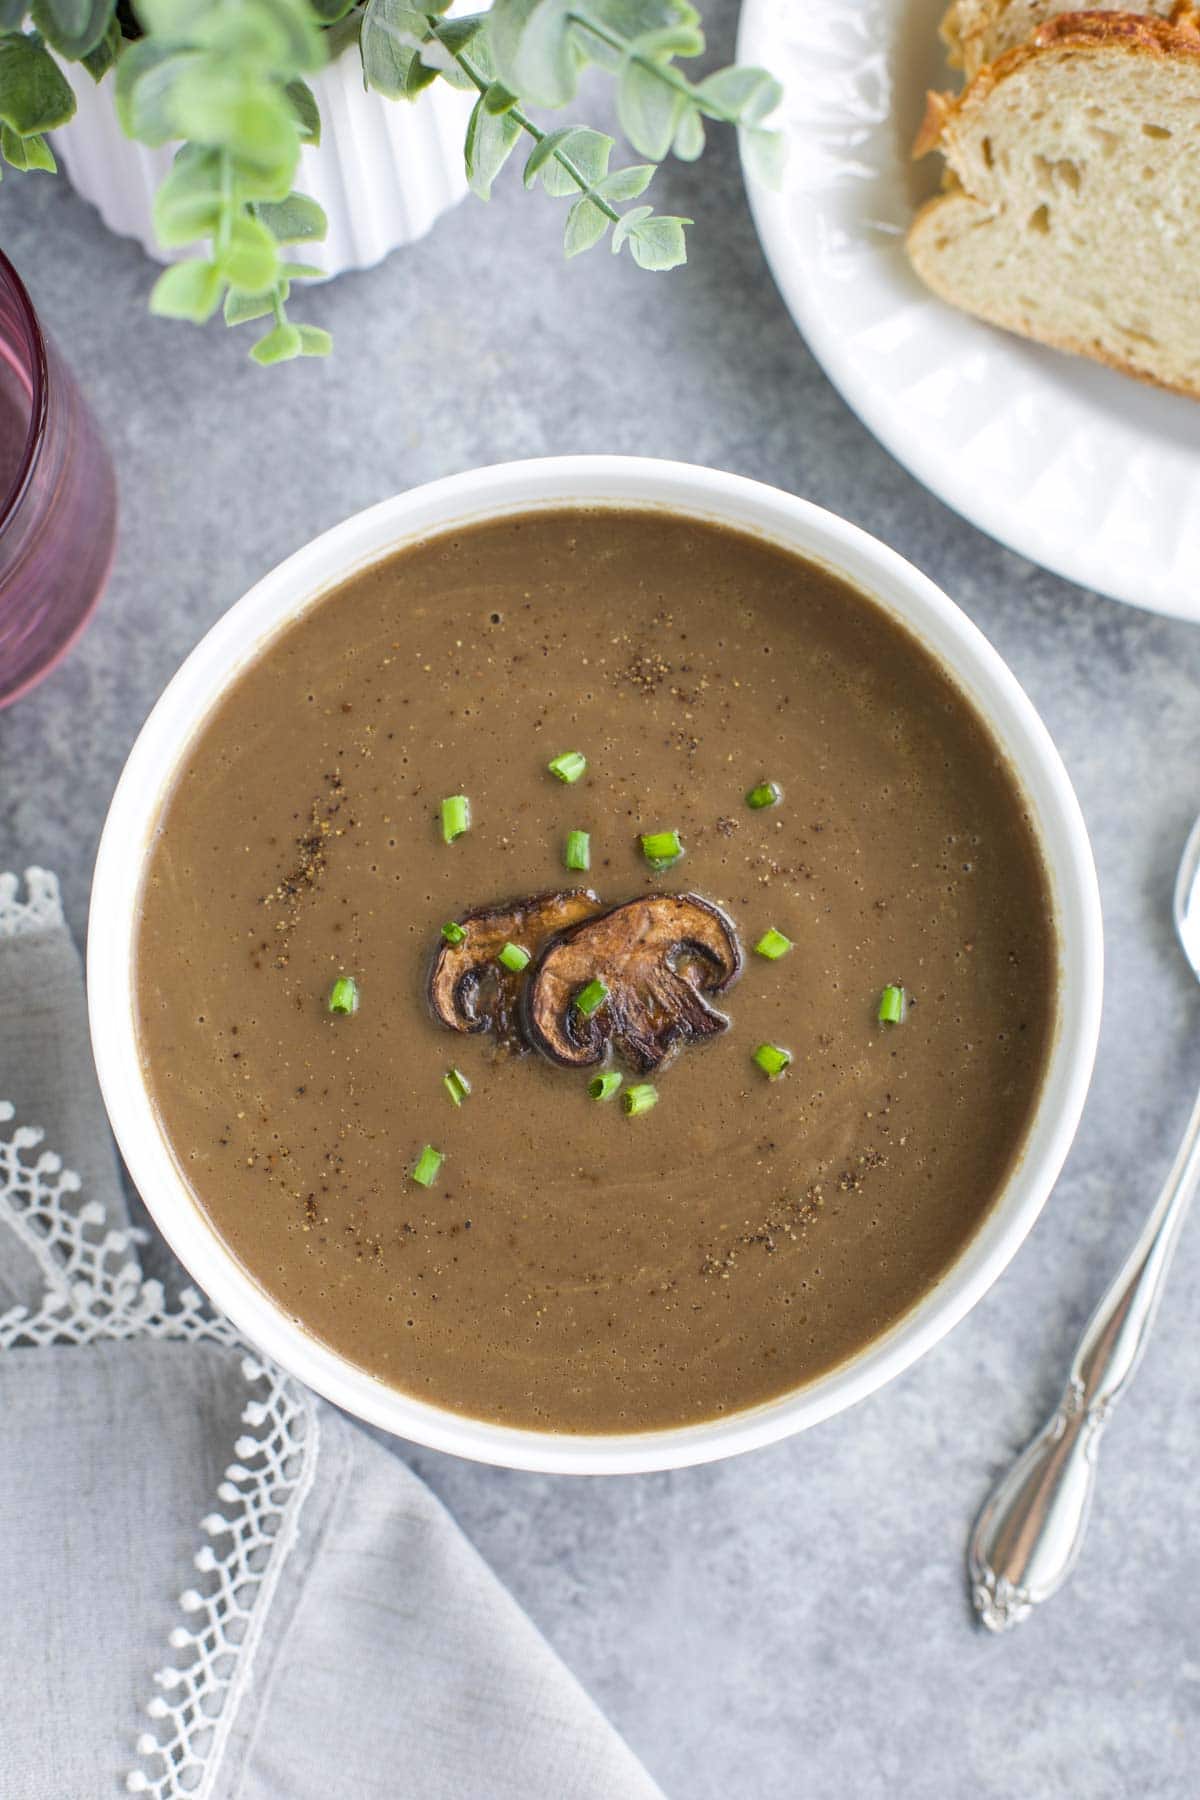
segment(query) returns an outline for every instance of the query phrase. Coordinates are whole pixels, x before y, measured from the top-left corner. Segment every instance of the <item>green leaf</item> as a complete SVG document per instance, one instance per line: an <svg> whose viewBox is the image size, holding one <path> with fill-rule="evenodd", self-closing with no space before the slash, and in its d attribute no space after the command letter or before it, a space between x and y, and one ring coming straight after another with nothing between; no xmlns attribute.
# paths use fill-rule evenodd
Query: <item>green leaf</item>
<svg viewBox="0 0 1200 1800"><path fill-rule="evenodd" d="M310 357L324 357L330 354L333 342L331 334L324 329L305 324L298 327L300 342L300 355Z"/></svg>
<svg viewBox="0 0 1200 1800"><path fill-rule="evenodd" d="M66 123L75 112L75 100L69 84L46 49L27 35L0 36L0 120L20 136L51 130Z"/></svg>
<svg viewBox="0 0 1200 1800"><path fill-rule="evenodd" d="M252 61L262 73L268 68L282 76L318 68L325 62L325 42L308 0L223 0L134 0L138 21L151 41L209 49L220 53L224 61L247 72Z"/></svg>
<svg viewBox="0 0 1200 1800"><path fill-rule="evenodd" d="M284 92L298 124L302 143L320 146L321 122L318 104L312 91L303 80L295 79L285 85Z"/></svg>
<svg viewBox="0 0 1200 1800"><path fill-rule="evenodd" d="M659 62L666 63L676 56L693 57L703 53L705 46L704 34L695 23L678 23L638 33L630 42L630 50Z"/></svg>
<svg viewBox="0 0 1200 1800"><path fill-rule="evenodd" d="M97 45L80 60L95 82L99 82L113 65L121 51L123 39L119 20L114 16L109 22L107 29Z"/></svg>
<svg viewBox="0 0 1200 1800"><path fill-rule="evenodd" d="M189 145L181 149L155 196L153 214L156 237L166 247L184 246L198 238L212 236L218 228L222 210L221 153Z"/></svg>
<svg viewBox="0 0 1200 1800"><path fill-rule="evenodd" d="M288 321L279 324L256 343L250 352L251 358L264 367L294 358L302 354L302 342L300 330Z"/></svg>
<svg viewBox="0 0 1200 1800"><path fill-rule="evenodd" d="M654 208L650 205L644 205L631 209L624 214L615 226L611 243L611 248L614 254L618 253L634 228L642 221L652 217Z"/></svg>
<svg viewBox="0 0 1200 1800"><path fill-rule="evenodd" d="M593 187L606 176L614 142L611 137L587 127L578 127L571 133L567 142L560 147L561 151L589 182ZM556 155L550 162L543 173L542 180L546 192L556 197L564 197L578 193L578 186Z"/></svg>
<svg viewBox="0 0 1200 1800"><path fill-rule="evenodd" d="M232 326L261 318L273 313L275 301L274 293L260 294L246 294L232 287L226 295L223 311L226 324Z"/></svg>
<svg viewBox="0 0 1200 1800"><path fill-rule="evenodd" d="M402 97L410 100L415 98L438 79L438 71L426 64L421 55L414 53L408 72Z"/></svg>
<svg viewBox="0 0 1200 1800"><path fill-rule="evenodd" d="M564 248L567 258L572 257L592 247L603 237L612 221L596 202L584 195L572 205L568 212L564 235Z"/></svg>
<svg viewBox="0 0 1200 1800"><path fill-rule="evenodd" d="M486 14L475 14L458 18L447 19L440 24L432 40L434 44L452 57L468 49L484 26L486 19Z"/></svg>
<svg viewBox="0 0 1200 1800"><path fill-rule="evenodd" d="M536 143L524 166L523 181L526 188L532 187L539 171L545 167L553 156L556 150L568 141L579 127L563 127L549 133Z"/></svg>
<svg viewBox="0 0 1200 1800"><path fill-rule="evenodd" d="M114 0L33 0L31 11L33 23L51 47L69 60L81 60L101 42L113 16Z"/></svg>
<svg viewBox="0 0 1200 1800"><path fill-rule="evenodd" d="M206 54L193 59L176 78L168 107L178 135L196 142L225 146L246 162L280 177L293 174L299 154L299 132L291 109L279 89L250 80Z"/></svg>
<svg viewBox="0 0 1200 1800"><path fill-rule="evenodd" d="M457 91L478 93L477 85L453 59L446 59L444 66L434 66L429 59L429 51L425 50L417 65L426 76L419 89L411 89L406 97L411 99L429 83L439 78ZM476 59L472 57L473 64Z"/></svg>
<svg viewBox="0 0 1200 1800"><path fill-rule="evenodd" d="M573 0L504 0L487 15L487 37L499 78L526 101L551 107L564 106L574 95L586 54L572 19Z"/></svg>
<svg viewBox="0 0 1200 1800"><path fill-rule="evenodd" d="M617 111L622 130L636 150L657 162L662 160L670 149L686 103L683 95L674 91L653 69L627 58L620 72L617 91Z"/></svg>
<svg viewBox="0 0 1200 1800"><path fill-rule="evenodd" d="M323 240L327 231L327 219L322 208L308 196L298 192L293 192L280 202L259 204L256 215L279 243L285 244L298 242Z"/></svg>
<svg viewBox="0 0 1200 1800"><path fill-rule="evenodd" d="M716 71L697 85L694 91L696 103L711 117L728 122L738 122L749 125L761 123L782 101L782 90L778 82L763 69L734 66Z"/></svg>
<svg viewBox="0 0 1200 1800"><path fill-rule="evenodd" d="M346 15L354 4L356 0L308 0L318 20L325 25L335 23Z"/></svg>
<svg viewBox="0 0 1200 1800"><path fill-rule="evenodd" d="M290 192L295 169L294 163L283 163L269 167L233 154L231 158L234 171L234 186L240 202L277 203L285 200Z"/></svg>
<svg viewBox="0 0 1200 1800"><path fill-rule="evenodd" d="M662 215L641 219L630 225L626 234L634 261L641 268L653 271L665 271L685 263L687 259L684 228L694 221L678 217Z"/></svg>
<svg viewBox="0 0 1200 1800"><path fill-rule="evenodd" d="M286 68L278 67L276 73L317 72L328 60L327 38L318 21L312 0L254 0L255 7L269 10L287 37Z"/></svg>
<svg viewBox="0 0 1200 1800"><path fill-rule="evenodd" d="M185 51L144 38L127 46L116 62L115 98L119 119L126 135L148 146L157 147L180 135L170 111L176 81L183 72L199 60L199 52Z"/></svg>
<svg viewBox="0 0 1200 1800"><path fill-rule="evenodd" d="M753 127L743 127L741 133L741 146L749 170L770 189L778 189L781 184L787 158L787 142L782 132Z"/></svg>
<svg viewBox="0 0 1200 1800"><path fill-rule="evenodd" d="M136 8L138 21L149 37L161 41L187 38L199 12L212 9L199 6L196 0L137 0Z"/></svg>
<svg viewBox="0 0 1200 1800"><path fill-rule="evenodd" d="M488 87L482 97L485 110L490 113L500 115L510 111L517 103L518 97L500 83L494 81Z"/></svg>
<svg viewBox="0 0 1200 1800"><path fill-rule="evenodd" d="M427 85L436 79L436 73L430 70L427 82L422 82L420 57L416 49L402 45L376 31L368 31L365 20L359 40L365 86L391 99L412 98L417 84Z"/></svg>
<svg viewBox="0 0 1200 1800"><path fill-rule="evenodd" d="M214 264L201 260L192 260L169 267L160 275L151 293L149 310L156 315L202 323L211 317L220 301L223 284L220 273Z"/></svg>
<svg viewBox="0 0 1200 1800"><path fill-rule="evenodd" d="M458 27L473 23L474 29L469 41L470 60L475 71L490 84L501 85L497 83L496 72L487 33L487 15L482 13L467 19L446 20L439 28L438 39L456 43L455 32ZM444 77L455 85L474 85L470 78L463 75L461 82L458 78L462 73L455 63L442 70Z"/></svg>
<svg viewBox="0 0 1200 1800"><path fill-rule="evenodd" d="M327 271L317 265L294 262L284 262L279 265L279 277L289 282L293 280L322 279L326 277Z"/></svg>
<svg viewBox="0 0 1200 1800"><path fill-rule="evenodd" d="M6 124L0 127L0 154L9 165L21 171L42 171L50 173L57 173L57 163L48 145L40 134L30 134L23 137L15 133Z"/></svg>
<svg viewBox="0 0 1200 1800"><path fill-rule="evenodd" d="M227 242L216 258L221 273L230 284L247 293L263 293L275 287L278 271L278 253L275 239L267 228L252 217L243 214L232 221Z"/></svg>
<svg viewBox="0 0 1200 1800"><path fill-rule="evenodd" d="M319 68L324 60L324 44L308 5L297 0L244 0L235 5L223 0L209 0L193 9L194 16L182 34L192 46L206 50L243 77L287 76Z"/></svg>
<svg viewBox="0 0 1200 1800"><path fill-rule="evenodd" d="M613 35L629 42L641 34L676 26L697 28L701 21L696 7L684 0L590 0L585 9L587 16L606 26ZM590 59L611 70L618 68L622 56L585 34Z"/></svg>
<svg viewBox="0 0 1200 1800"><path fill-rule="evenodd" d="M494 90L490 110L503 111L516 102L515 95L504 103L502 87L493 81L491 59L481 33L485 20L483 14L440 20L435 31L430 31L422 19L425 36L417 48L417 60L410 68L405 91L407 97L412 97L439 75L451 85L461 90L478 92L476 76L486 81ZM456 59L470 48L474 74L468 74Z"/></svg>
<svg viewBox="0 0 1200 1800"><path fill-rule="evenodd" d="M598 192L611 202L621 202L638 197L647 188L657 169L656 164L640 164L620 169L607 176L597 184Z"/></svg>
<svg viewBox="0 0 1200 1800"><path fill-rule="evenodd" d="M606 177L614 142L611 137L587 127L575 127L568 131L542 170L542 181L546 192L555 197L576 196L580 186L559 160L560 156L568 158L590 186L595 186Z"/></svg>
<svg viewBox="0 0 1200 1800"><path fill-rule="evenodd" d="M704 152L706 137L703 119L699 111L693 107L686 107L683 112L672 146L674 154L684 161L696 161Z"/></svg>
<svg viewBox="0 0 1200 1800"><path fill-rule="evenodd" d="M409 97L418 89L412 84L427 85L413 68L420 63L419 49L429 36L427 23L422 14L400 0L369 0L363 15L360 32L360 50L365 85L393 99ZM429 81L435 79L435 73L430 72Z"/></svg>
<svg viewBox="0 0 1200 1800"><path fill-rule="evenodd" d="M467 129L464 154L467 178L473 192L486 201L490 197L492 185L521 134L521 128L510 113L496 114L487 112L482 95L472 110Z"/></svg>

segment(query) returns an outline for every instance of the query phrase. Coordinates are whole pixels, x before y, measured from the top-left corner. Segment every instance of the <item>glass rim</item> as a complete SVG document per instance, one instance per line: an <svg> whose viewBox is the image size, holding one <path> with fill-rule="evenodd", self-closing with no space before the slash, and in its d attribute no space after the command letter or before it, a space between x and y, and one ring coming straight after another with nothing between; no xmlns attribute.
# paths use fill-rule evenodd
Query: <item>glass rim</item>
<svg viewBox="0 0 1200 1800"><path fill-rule="evenodd" d="M30 344L31 412L28 430L19 466L7 491L0 500L0 534L5 530L22 502L33 475L44 436L47 409L48 377L46 342L34 307L22 280L4 252L0 249L0 282L9 287L27 332Z"/></svg>

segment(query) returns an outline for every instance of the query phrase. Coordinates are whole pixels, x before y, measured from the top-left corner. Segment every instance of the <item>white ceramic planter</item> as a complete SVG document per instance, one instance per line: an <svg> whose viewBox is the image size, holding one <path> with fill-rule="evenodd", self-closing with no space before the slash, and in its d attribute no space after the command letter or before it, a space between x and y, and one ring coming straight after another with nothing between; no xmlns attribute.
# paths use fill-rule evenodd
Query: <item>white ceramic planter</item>
<svg viewBox="0 0 1200 1800"><path fill-rule="evenodd" d="M445 211L459 202L468 192L462 150L473 97L438 81L414 102L392 101L364 89L357 45L352 43L311 81L322 117L322 144L302 150L296 187L323 206L330 225L324 243L303 245L303 257L330 274L373 265L394 249L422 237ZM125 137L114 108L112 72L97 86L82 69L71 68L78 111L68 127L54 135L55 153L79 195L96 207L111 232L136 238L149 256L166 263L193 253L189 250L165 251L155 240L152 215L153 195L173 161L173 146L150 149Z"/></svg>
<svg viewBox="0 0 1200 1800"><path fill-rule="evenodd" d="M615 1473L667 1468L710 1460L772 1442L843 1410L906 1368L963 1317L1000 1274L1038 1216L1070 1147L1089 1082L1100 1023L1102 932L1096 876L1082 816L1059 755L1024 691L978 629L931 581L867 533L810 504L750 480L690 466L635 458L594 456L514 463L445 479L383 502L324 534L261 580L205 637L164 692L134 746L115 794L97 857L88 934L88 985L92 1040L106 1106L134 1181L180 1261L247 1338L322 1394L363 1419L427 1446L497 1464L552 1472ZM263 1292L218 1237L192 1196L159 1125L141 1066L135 1024L134 959L144 861L160 808L194 734L242 669L275 634L351 573L424 536L523 511L578 505L659 507L748 530L837 569L907 625L949 671L987 719L1024 789L1049 871L1061 943L1061 1010L1045 1082L1022 1156L981 1227L937 1286L895 1326L851 1360L789 1395L707 1423L640 1434L589 1436L516 1429L460 1416L393 1389L316 1340Z"/></svg>

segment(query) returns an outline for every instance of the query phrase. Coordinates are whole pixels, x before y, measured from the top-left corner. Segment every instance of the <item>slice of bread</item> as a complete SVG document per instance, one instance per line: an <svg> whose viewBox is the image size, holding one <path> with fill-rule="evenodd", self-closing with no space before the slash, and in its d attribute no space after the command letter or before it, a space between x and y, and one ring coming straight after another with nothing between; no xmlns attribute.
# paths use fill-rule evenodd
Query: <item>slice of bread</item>
<svg viewBox="0 0 1200 1800"><path fill-rule="evenodd" d="M908 235L908 252L918 274L940 297L990 322L1053 346L1088 356L1178 391L1200 396L1200 180L1200 31L1193 13L1174 24L1128 13L1065 15L1039 28L1033 39L985 68L958 98L932 93L916 153L937 147L950 165L948 190L921 209Z"/></svg>
<svg viewBox="0 0 1200 1800"><path fill-rule="evenodd" d="M972 76L985 59L977 50L987 35L994 30L997 18L1008 0L952 0L941 22L940 35L947 48L948 59L952 67L967 70Z"/></svg>
<svg viewBox="0 0 1200 1800"><path fill-rule="evenodd" d="M1130 12L1167 19L1189 10L1189 0L1141 0L1140 5L1127 0L1091 0L1085 9L1078 0L954 0L942 22L941 30L952 66L962 69L969 81L985 65L1029 40L1041 26L1064 14L1079 12Z"/></svg>

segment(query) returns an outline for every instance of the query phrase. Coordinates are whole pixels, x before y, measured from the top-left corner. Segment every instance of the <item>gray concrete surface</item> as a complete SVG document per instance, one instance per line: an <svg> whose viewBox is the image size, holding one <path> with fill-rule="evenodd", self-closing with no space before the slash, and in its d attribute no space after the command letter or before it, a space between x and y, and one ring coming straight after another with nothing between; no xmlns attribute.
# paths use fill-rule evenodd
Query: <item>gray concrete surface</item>
<svg viewBox="0 0 1200 1800"><path fill-rule="evenodd" d="M1136 1393L1109 1432L1093 1530L1073 1584L1016 1638L992 1642L973 1629L961 1572L964 1531L990 1479L1048 1408L1083 1319L1154 1195L1200 1079L1200 1000L1172 940L1167 915L1174 862L1200 798L1200 630L1118 607L1035 569L950 514L876 446L826 381L788 320L757 246L730 142L718 139L700 168L669 170L660 202L697 219L687 271L651 278L600 252L565 267L557 255L560 209L505 179L491 207L468 202L418 247L315 293L297 310L337 332L335 359L263 373L245 361L245 337L149 320L143 306L152 271L135 246L113 239L61 181L7 177L0 195L0 238L93 400L116 455L124 504L120 558L101 612L64 668L0 719L0 869L38 862L61 872L72 925L83 935L94 847L117 772L140 722L177 663L216 617L282 555L355 509L431 476L513 456L608 450L699 460L765 479L836 509L889 541L949 590L985 629L1028 688L1064 752L1092 832L1104 891L1109 969L1100 1065L1080 1136L1056 1195L1012 1268L967 1321L913 1371L849 1414L798 1439L722 1466L658 1477L574 1483L487 1470L403 1447L675 1800L903 1800L1181 1797L1200 1793L1200 1640L1195 1569L1200 1548L1200 1376L1192 1326L1200 1265L1200 1219L1186 1239ZM718 49L730 47L734 6L711 7Z"/></svg>

